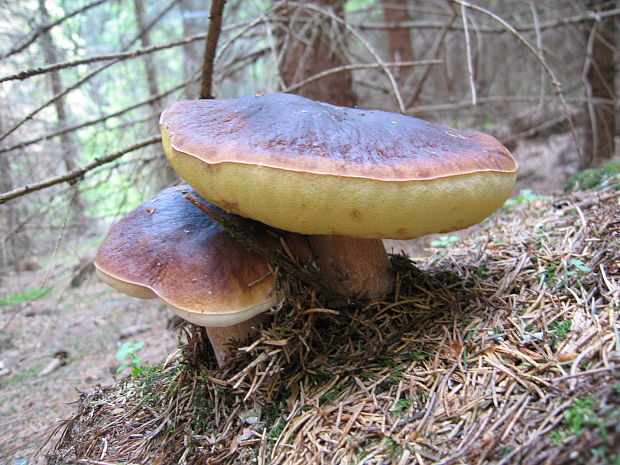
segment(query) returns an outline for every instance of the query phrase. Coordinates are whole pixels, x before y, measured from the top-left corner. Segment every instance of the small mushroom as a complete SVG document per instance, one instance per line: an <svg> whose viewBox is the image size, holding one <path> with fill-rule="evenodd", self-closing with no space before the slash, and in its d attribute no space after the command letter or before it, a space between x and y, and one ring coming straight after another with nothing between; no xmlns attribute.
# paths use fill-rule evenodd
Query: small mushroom
<svg viewBox="0 0 620 465"><path fill-rule="evenodd" d="M176 313L189 322L205 327L220 366L229 358L232 342L245 342L261 322L261 314L276 304L277 298L273 290L274 278L265 259L259 256L231 237L222 226L183 197L189 192L216 212L223 211L201 199L190 186L180 186L164 190L123 217L110 231L100 247L95 262L96 272L106 283L127 295L143 299L160 298ZM264 238L265 245L270 247L272 240Z"/></svg>
<svg viewBox="0 0 620 465"><path fill-rule="evenodd" d="M505 147L493 137L480 132L451 129L405 115L340 107L289 94L263 94L228 100L201 100L179 101L164 111L160 121L166 154L174 169L205 198L227 211L288 231L310 235L310 242L324 283L338 293L352 297L375 298L389 293L393 287L392 270L381 239L410 239L428 234L462 229L478 223L501 206L511 193L516 179L517 164Z"/></svg>

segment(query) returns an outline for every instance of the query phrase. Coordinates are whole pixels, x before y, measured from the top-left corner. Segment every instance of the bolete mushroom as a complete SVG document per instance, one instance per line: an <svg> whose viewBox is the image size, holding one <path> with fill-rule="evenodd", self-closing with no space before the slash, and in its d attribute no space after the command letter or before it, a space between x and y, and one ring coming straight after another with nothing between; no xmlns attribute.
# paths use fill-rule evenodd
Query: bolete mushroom
<svg viewBox="0 0 620 465"><path fill-rule="evenodd" d="M190 186L180 186L164 190L129 213L113 226L100 247L95 262L96 272L107 284L128 295L142 299L160 298L176 313L189 322L206 327L219 365L223 364L229 356L231 342L244 342L261 321L261 314L274 306L278 298L273 290L274 278L270 271L267 260L248 249L232 237L223 227L183 197L189 192L216 212L222 211L200 198ZM275 240L262 238L263 245L270 247Z"/></svg>
<svg viewBox="0 0 620 465"><path fill-rule="evenodd" d="M310 235L310 241L324 283L338 293L353 297L378 298L392 290L393 280L389 261L381 239L410 239L432 233L453 231L476 224L500 207L510 194L516 179L517 164L505 147L492 136L479 132L452 129L400 114L340 107L289 94L258 94L229 100L189 100L177 102L163 112L160 122L166 155L174 169L205 198L227 211L285 230Z"/></svg>

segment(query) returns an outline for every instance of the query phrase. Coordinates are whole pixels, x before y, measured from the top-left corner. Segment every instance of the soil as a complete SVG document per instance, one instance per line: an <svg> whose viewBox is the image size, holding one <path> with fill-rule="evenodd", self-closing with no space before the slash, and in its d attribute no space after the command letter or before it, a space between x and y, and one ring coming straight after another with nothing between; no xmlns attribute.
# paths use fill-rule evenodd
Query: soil
<svg viewBox="0 0 620 465"><path fill-rule="evenodd" d="M42 287L52 287L51 293L33 301L0 306L0 434L0 464L26 465L39 462L38 451L46 448L46 440L65 418L72 414L79 392L94 386L111 384L116 380L115 372L120 364L114 356L120 345L126 341L145 342L144 347L136 354L143 363L159 362L175 351L178 344L176 332L168 328L171 314L160 301L132 299L112 290L98 280L92 268L84 265L90 263L96 252L96 246L67 241L55 257L32 256L17 269L0 270L0 298L24 293ZM513 151L521 164L519 183L515 193L527 187L540 195L562 190L563 180L577 168L568 135L556 135L544 141L524 141ZM433 236L413 242L386 241L387 249L395 253L402 250L412 256L423 255ZM81 285L71 288L71 282L79 273ZM475 228L470 228L456 236L471 235Z"/></svg>

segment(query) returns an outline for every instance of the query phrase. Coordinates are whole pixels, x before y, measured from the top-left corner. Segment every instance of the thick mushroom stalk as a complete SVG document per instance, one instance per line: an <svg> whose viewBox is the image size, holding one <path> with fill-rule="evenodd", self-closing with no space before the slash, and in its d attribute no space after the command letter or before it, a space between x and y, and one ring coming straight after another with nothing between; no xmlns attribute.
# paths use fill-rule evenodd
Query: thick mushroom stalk
<svg viewBox="0 0 620 465"><path fill-rule="evenodd" d="M319 270L318 274L321 282L324 286L340 295L361 299L375 299L383 297L390 293L393 289L394 282L390 262L384 246L380 239L359 239L342 236L326 235L309 236L309 241Z"/></svg>
<svg viewBox="0 0 620 465"><path fill-rule="evenodd" d="M484 133L452 129L407 116L385 112L339 107L289 94L262 94L230 100L197 100L177 102L164 111L160 121L164 149L173 168L205 198L227 211L287 231L310 235L323 281L339 292L352 297L378 297L391 289L387 256L375 239L410 239L433 233L462 229L480 222L501 206L510 195L516 179L517 164L508 151L499 141ZM353 240L334 239L335 235Z"/></svg>
<svg viewBox="0 0 620 465"><path fill-rule="evenodd" d="M266 259L249 250L229 235L222 226L184 198L186 193L199 197L188 185L164 190L123 217L110 231L99 249L95 262L97 273L105 282L123 293L140 298L160 298L176 313L193 324L205 326L220 366L226 362L237 344L245 342L253 335L262 321L262 314L278 302L272 288L274 281ZM265 237L263 244L268 247L273 240ZM210 205L213 210L221 212L217 207Z"/></svg>

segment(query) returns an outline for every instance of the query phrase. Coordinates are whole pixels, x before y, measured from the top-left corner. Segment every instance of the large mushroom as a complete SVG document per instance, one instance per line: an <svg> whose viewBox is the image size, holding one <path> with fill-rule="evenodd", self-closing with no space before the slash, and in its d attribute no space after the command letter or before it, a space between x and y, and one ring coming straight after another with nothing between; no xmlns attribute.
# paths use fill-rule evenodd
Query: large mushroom
<svg viewBox="0 0 620 465"><path fill-rule="evenodd" d="M203 199L189 186L180 186L164 190L129 213L113 226L100 247L95 262L96 272L107 284L128 295L142 299L160 298L178 315L196 325L205 326L220 366L230 357L231 342L244 342L261 322L261 314L274 306L278 298L273 290L274 279L266 259L249 250L234 238L218 223L186 199L188 193L216 213L224 213ZM258 237L262 246L271 248L278 241L274 238ZM301 248L298 238L293 238L297 249Z"/></svg>
<svg viewBox="0 0 620 465"><path fill-rule="evenodd" d="M289 94L258 94L230 100L189 100L177 102L163 112L160 122L166 155L174 169L205 198L227 211L285 230L310 235L310 242L324 283L338 293L352 297L374 298L383 296L394 287L391 269L381 238L410 239L432 233L453 231L476 224L500 207L510 194L516 179L517 164L505 147L492 136L480 132L451 129L404 115L334 106Z"/></svg>

